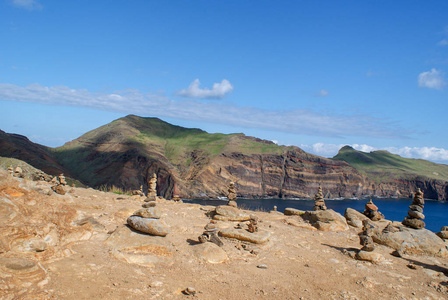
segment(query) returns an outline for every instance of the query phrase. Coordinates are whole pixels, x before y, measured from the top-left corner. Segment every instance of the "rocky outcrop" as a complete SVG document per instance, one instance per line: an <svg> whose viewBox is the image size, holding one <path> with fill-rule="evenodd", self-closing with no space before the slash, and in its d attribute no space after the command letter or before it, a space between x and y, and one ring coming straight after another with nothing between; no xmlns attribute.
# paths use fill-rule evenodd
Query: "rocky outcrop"
<svg viewBox="0 0 448 300"><path fill-rule="evenodd" d="M348 226L346 220L343 216L331 209L326 209L328 210L308 211L301 215L304 220L308 222L319 230L324 231L344 231L348 230Z"/></svg>

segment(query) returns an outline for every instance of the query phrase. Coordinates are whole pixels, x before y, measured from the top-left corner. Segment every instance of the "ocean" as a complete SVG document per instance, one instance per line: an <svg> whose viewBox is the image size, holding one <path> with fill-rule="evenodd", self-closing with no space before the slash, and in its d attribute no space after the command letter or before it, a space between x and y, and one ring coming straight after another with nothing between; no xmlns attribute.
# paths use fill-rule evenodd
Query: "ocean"
<svg viewBox="0 0 448 300"><path fill-rule="evenodd" d="M276 199L243 199L239 198L237 201L239 207L251 210L255 210L270 211L276 205L278 211L283 212L285 208L293 208L303 210L313 210L314 200L298 200ZM441 202L429 200L425 200L424 212L425 218L426 228L434 232L439 232L442 226L448 226L448 202ZM412 199L378 198L372 198L374 204L378 206L380 212L384 214L387 220L396 221L402 221L407 214L408 206L412 204ZM351 208L361 212L364 211L364 206L371 199L362 199L358 200L350 199L345 199L341 200L325 200L327 208L335 210L343 215L346 208ZM183 200L187 203L195 203L203 205L211 205L216 206L226 204L227 200Z"/></svg>

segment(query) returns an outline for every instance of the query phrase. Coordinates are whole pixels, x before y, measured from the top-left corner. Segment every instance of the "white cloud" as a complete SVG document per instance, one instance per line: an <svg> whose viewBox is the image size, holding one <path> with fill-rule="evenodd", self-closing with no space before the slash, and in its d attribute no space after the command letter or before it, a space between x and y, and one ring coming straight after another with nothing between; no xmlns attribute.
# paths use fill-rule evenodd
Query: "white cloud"
<svg viewBox="0 0 448 300"><path fill-rule="evenodd" d="M138 90L132 89L110 93L94 93L84 89L74 89L64 86L45 87L39 84L34 84L24 87L12 84L0 83L0 99L12 101L31 102L53 105L79 106L102 110L136 114L143 116L155 116L236 126L247 128L253 128L314 136L329 136L333 137L354 136L362 136L388 138L402 137L410 133L401 128L393 126L389 121L362 115L328 115L305 109L287 110L268 110L251 107L243 107L235 105L212 102L204 103L194 100L184 100L174 101L163 95L143 93Z"/></svg>
<svg viewBox="0 0 448 300"><path fill-rule="evenodd" d="M446 82L444 78L444 73L433 68L431 71L423 72L419 74L418 79L418 83L419 87L423 87L440 90L441 89L446 85Z"/></svg>
<svg viewBox="0 0 448 300"><path fill-rule="evenodd" d="M423 159L431 161L437 162L448 163L448 151L447 149L432 147L406 147L408 146L397 148L399 147L389 147L379 148L364 144L352 144L348 145L359 151L366 152L381 150L385 150L391 153L399 155L406 158ZM303 144L299 146L299 147L308 152L321 156L327 157L331 157L335 156L342 147L347 144L334 144L316 143L311 145Z"/></svg>
<svg viewBox="0 0 448 300"><path fill-rule="evenodd" d="M318 97L325 97L329 95L328 91L327 91L323 89L319 91L316 95Z"/></svg>
<svg viewBox="0 0 448 300"><path fill-rule="evenodd" d="M443 46L444 46L448 45L448 39L442 39L439 43L438 41L438 45Z"/></svg>
<svg viewBox="0 0 448 300"><path fill-rule="evenodd" d="M206 88L202 89L199 87L200 83L199 79L195 79L189 86L187 89L183 89L176 92L177 95L190 98L213 99L218 99L222 98L227 94L233 91L234 87L232 85L227 79L223 79L220 83L214 83L211 90Z"/></svg>
<svg viewBox="0 0 448 300"><path fill-rule="evenodd" d="M29 10L37 10L42 9L42 5L36 0L12 0L12 4L17 7L22 8Z"/></svg>

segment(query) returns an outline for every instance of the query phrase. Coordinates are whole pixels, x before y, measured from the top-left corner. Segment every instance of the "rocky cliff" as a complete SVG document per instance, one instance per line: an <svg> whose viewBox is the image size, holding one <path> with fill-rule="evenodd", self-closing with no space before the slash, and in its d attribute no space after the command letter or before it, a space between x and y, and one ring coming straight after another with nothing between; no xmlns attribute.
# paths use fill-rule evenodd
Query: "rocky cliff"
<svg viewBox="0 0 448 300"><path fill-rule="evenodd" d="M309 154L296 147L279 146L271 142L239 134L210 134L199 129L190 129L172 125L155 118L145 118L129 115L94 130L58 148L52 149L35 144L28 141L24 150L12 151L13 147L10 142L5 155L2 146L0 155L7 156L15 152L15 157L23 160L51 174L63 172L92 187L117 186L127 190L139 189L141 185L146 192L148 179L156 172L158 179L158 194L169 199L175 193L184 198L214 198L226 195L229 182L233 180L239 197L312 198L320 185L323 189L326 197L336 198L340 197L385 196L410 197L417 187L421 188L426 198L446 200L448 192L448 182L445 178L445 168L437 169L442 175L430 178L423 174L395 174L396 162L386 161L379 173L377 169L369 172L347 158L351 156L359 157L360 153L345 151L333 160ZM19 139L9 134L9 139L22 140L27 138ZM29 153L37 153L30 157Z"/></svg>

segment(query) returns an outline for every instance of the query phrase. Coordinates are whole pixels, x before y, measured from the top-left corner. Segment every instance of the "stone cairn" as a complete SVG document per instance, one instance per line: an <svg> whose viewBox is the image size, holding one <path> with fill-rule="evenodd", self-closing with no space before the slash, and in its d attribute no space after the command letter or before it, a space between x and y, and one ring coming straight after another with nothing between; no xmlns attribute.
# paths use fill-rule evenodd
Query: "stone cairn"
<svg viewBox="0 0 448 300"><path fill-rule="evenodd" d="M145 202L155 202L157 199L157 174L156 176L155 172L148 182L148 192L147 197L145 200Z"/></svg>
<svg viewBox="0 0 448 300"><path fill-rule="evenodd" d="M14 172L13 176L21 178L25 177L24 176L24 174L22 168L21 168L18 166L17 166L14 171Z"/></svg>
<svg viewBox="0 0 448 300"><path fill-rule="evenodd" d="M448 226L443 226L440 231L441 232L436 233L436 235L437 235L441 238L445 240L447 240L448 238Z"/></svg>
<svg viewBox="0 0 448 300"><path fill-rule="evenodd" d="M375 248L374 243L372 238L374 226L368 222L370 221L368 220L363 220L363 231L359 234L360 242L360 243L363 247L359 250L363 251L372 252Z"/></svg>
<svg viewBox="0 0 448 300"><path fill-rule="evenodd" d="M413 201L411 205L409 206L408 215L402 222L403 225L416 229L420 229L425 227L425 224L423 220L425 217L423 213L424 202L423 193L420 189L419 187L417 191L414 195Z"/></svg>
<svg viewBox="0 0 448 300"><path fill-rule="evenodd" d="M13 175L14 173L13 167L10 165L7 170L8 170L9 174Z"/></svg>
<svg viewBox="0 0 448 300"><path fill-rule="evenodd" d="M178 193L177 186L178 185L174 184L173 193L173 195L172 200L176 202L182 202L182 201Z"/></svg>
<svg viewBox="0 0 448 300"><path fill-rule="evenodd" d="M324 198L322 190L321 186L320 188L319 186L318 191L315 195L314 200L315 198L314 208L312 208L316 211L317 210L326 210L327 208L325 204Z"/></svg>
<svg viewBox="0 0 448 300"><path fill-rule="evenodd" d="M237 203L236 200L237 198L235 189L234 184L234 182L230 182L228 190L228 195L227 197L229 201L228 201L227 205L234 207L237 207Z"/></svg>
<svg viewBox="0 0 448 300"><path fill-rule="evenodd" d="M250 219L248 224L248 228L247 230L251 233L257 232L258 230L258 224L259 218L257 216L253 215L251 215L251 219Z"/></svg>
<svg viewBox="0 0 448 300"><path fill-rule="evenodd" d="M384 219L384 215L380 212L378 211L378 207L374 204L372 200L368 200L370 201L365 205L365 209L363 213L366 216L373 221L378 221Z"/></svg>
<svg viewBox="0 0 448 300"><path fill-rule="evenodd" d="M222 241L219 239L218 235L219 229L215 226L216 222L215 220L211 220L204 228L205 230L202 235L199 236L198 239L200 243L205 243L208 241L213 243L219 246L223 245Z"/></svg>
<svg viewBox="0 0 448 300"><path fill-rule="evenodd" d="M157 196L156 187L157 178L155 173L149 181L148 196L145 200L145 202L142 206L143 208L136 211L127 219L127 224L132 228L140 232L146 233L151 235L160 236L166 236L169 232L169 228L166 223L162 220L160 220L161 214L159 210L156 206L156 200Z"/></svg>
<svg viewBox="0 0 448 300"><path fill-rule="evenodd" d="M68 184L67 183L64 175L62 174L61 173L58 177L59 181L59 185L60 184L64 186Z"/></svg>

